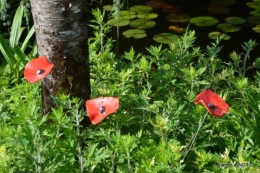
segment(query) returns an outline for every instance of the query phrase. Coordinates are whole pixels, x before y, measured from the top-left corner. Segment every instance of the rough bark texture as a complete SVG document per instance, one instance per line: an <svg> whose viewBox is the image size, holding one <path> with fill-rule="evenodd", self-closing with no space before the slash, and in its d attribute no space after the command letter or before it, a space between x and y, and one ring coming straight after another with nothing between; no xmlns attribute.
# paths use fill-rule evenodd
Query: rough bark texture
<svg viewBox="0 0 260 173"><path fill-rule="evenodd" d="M54 95L61 93L69 94L80 98L86 100L90 98L90 82L89 61L88 52L87 29L87 17L85 0L31 0L32 16L33 14L34 25L36 32L36 38L39 55L46 55L50 62L54 64L54 67L50 74L45 77L42 84L43 98L43 108L44 114L47 114L55 104L51 98L50 93Z"/></svg>

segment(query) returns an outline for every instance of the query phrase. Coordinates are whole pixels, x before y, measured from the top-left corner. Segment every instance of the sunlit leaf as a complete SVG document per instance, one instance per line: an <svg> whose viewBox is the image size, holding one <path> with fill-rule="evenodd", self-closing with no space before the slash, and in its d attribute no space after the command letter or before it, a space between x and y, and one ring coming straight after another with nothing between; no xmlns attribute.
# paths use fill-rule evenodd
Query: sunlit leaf
<svg viewBox="0 0 260 173"><path fill-rule="evenodd" d="M143 13L147 12L147 13L152 11L153 10L152 7L151 7L144 5L135 5L137 6L132 6L130 9L130 11L137 13L143 12Z"/></svg>
<svg viewBox="0 0 260 173"><path fill-rule="evenodd" d="M137 19L133 21L130 23L130 25L131 27L141 29L147 29L155 26L156 24L155 22L150 20L144 19Z"/></svg>
<svg viewBox="0 0 260 173"><path fill-rule="evenodd" d="M197 26L211 26L216 25L219 21L216 19L210 16L200 16L192 18L191 17L190 23L195 24Z"/></svg>
<svg viewBox="0 0 260 173"><path fill-rule="evenodd" d="M158 15L155 13L138 13L137 16L138 18L147 19L152 19L157 18Z"/></svg>
<svg viewBox="0 0 260 173"><path fill-rule="evenodd" d="M134 12L130 11L126 11L122 10L124 11L120 11L120 18L121 20L125 20L132 19L136 17L136 14Z"/></svg>
<svg viewBox="0 0 260 173"><path fill-rule="evenodd" d="M102 7L104 8L103 9L107 11L112 11L113 7L112 5L106 5Z"/></svg>
<svg viewBox="0 0 260 173"><path fill-rule="evenodd" d="M176 33L184 33L186 30L186 28L183 28L176 25L172 25L174 26L169 26L168 29L170 31L172 31Z"/></svg>
<svg viewBox="0 0 260 173"><path fill-rule="evenodd" d="M212 32L207 35L212 39L216 39L220 37L223 33L216 31L214 32ZM229 40L231 37L228 35L226 33L222 39L225 40Z"/></svg>
<svg viewBox="0 0 260 173"><path fill-rule="evenodd" d="M256 25L256 26L252 28L252 30L258 33L260 33L260 25Z"/></svg>
<svg viewBox="0 0 260 173"><path fill-rule="evenodd" d="M116 20L118 19L110 19L109 21L108 19L108 24L114 26L125 26L129 24L130 22L130 20L126 20L120 19Z"/></svg>
<svg viewBox="0 0 260 173"><path fill-rule="evenodd" d="M160 43L168 44L176 42L179 38L179 36L171 33L162 33L160 34L154 35L153 40Z"/></svg>
<svg viewBox="0 0 260 173"><path fill-rule="evenodd" d="M128 38L132 37L136 39L140 39L141 38L146 37L146 33L145 30L137 29L131 29L126 31L125 32L124 30L123 35Z"/></svg>

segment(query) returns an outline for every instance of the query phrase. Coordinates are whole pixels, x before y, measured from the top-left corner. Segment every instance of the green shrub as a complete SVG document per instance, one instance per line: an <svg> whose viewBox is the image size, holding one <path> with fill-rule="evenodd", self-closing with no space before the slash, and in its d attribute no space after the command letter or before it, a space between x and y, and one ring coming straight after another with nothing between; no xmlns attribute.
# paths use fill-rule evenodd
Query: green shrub
<svg viewBox="0 0 260 173"><path fill-rule="evenodd" d="M195 31L187 31L176 44L171 44L166 50L159 46L150 46L148 55L136 53L133 48L119 56L112 52L112 46L113 40L104 36L109 30L109 26L105 24L100 28L104 20L100 19L94 27L95 31L95 38L89 40L91 68L92 97L112 96L120 98L120 108L115 114L111 115L96 126L91 125L85 129L78 124L86 114L83 110L79 110L80 100L63 95L54 98L59 106L46 116L42 115L39 83L32 85L22 80L21 84L11 87L5 86L0 89L0 172L94 172L99 173L116 172L161 173L184 172L259 172L260 161L259 134L260 123L259 119L260 73L251 78L245 77L246 69L250 67L240 62L242 56L233 56L244 53L232 53L233 61L228 63L220 61L218 54L221 50L220 39L210 45L204 50L194 46ZM229 112L221 118L207 116L195 141L191 148L189 147L198 127L202 122L203 115L207 112L203 107L194 104L194 100L198 93L207 88L211 88L231 106ZM244 63L256 43L250 40L248 43L244 43L245 54ZM259 60L257 58L252 67L256 68ZM96 17L102 17L98 11Z"/></svg>

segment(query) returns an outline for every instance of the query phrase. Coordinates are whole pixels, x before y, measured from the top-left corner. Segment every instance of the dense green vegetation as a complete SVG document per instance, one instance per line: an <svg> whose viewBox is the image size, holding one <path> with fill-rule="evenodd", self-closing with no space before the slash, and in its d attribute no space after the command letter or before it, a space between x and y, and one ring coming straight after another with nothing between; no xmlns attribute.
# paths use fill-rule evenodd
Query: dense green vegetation
<svg viewBox="0 0 260 173"><path fill-rule="evenodd" d="M259 172L260 162L260 74L257 70L252 79L245 76L247 70L260 68L260 57L250 57L256 60L253 64L248 64L249 55L257 43L252 40L240 44L245 52L232 52L229 57L233 60L229 62L223 62L218 56L222 46L221 38L212 43L204 50L194 43L196 36L195 31L188 31L174 44L170 44L168 49L164 49L160 46L152 46L148 48L150 54L146 55L135 52L134 47L119 57L113 51L113 40L106 35L111 29L104 19L103 13L97 9L92 11L95 18L90 25L94 30L94 36L89 39L89 49L91 65L91 82L92 98L107 96L113 96L120 99L120 107L118 111L108 117L98 125L83 128L78 124L87 114L82 110L78 110L80 103L84 101L64 95L60 95L54 98L59 106L47 116L42 116L41 105L41 92L40 83L30 84L22 78L23 68L28 61L37 55L37 49L32 37L34 31L32 25L28 30L24 29L23 14L24 5L20 5L17 10L12 23L12 29L8 37L0 36L0 48L3 58L0 68L0 169L0 173L15 172L93 172L97 173L118 172L158 173L187 172ZM228 113L218 118L207 114L205 121L201 124L204 116L207 112L206 108L194 104L194 100L199 93L208 87L223 98L230 107ZM193 146L191 142L200 125L202 125ZM21 40L22 33L27 33L25 39Z"/></svg>

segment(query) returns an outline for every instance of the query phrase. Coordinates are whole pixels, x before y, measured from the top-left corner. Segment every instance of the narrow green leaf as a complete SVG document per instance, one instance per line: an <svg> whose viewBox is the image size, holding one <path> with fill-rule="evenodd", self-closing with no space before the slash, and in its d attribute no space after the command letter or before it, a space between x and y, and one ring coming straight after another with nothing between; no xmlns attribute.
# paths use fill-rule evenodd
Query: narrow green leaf
<svg viewBox="0 0 260 173"><path fill-rule="evenodd" d="M0 50L3 55L5 59L12 69L13 69L14 63L15 65L15 60L14 55L11 48L8 46L5 40L0 33Z"/></svg>
<svg viewBox="0 0 260 173"><path fill-rule="evenodd" d="M22 32L24 28L21 28L22 19L23 15L23 11L24 9L22 5L20 5L17 10L14 17L11 29L9 42L11 47L14 47L14 45L17 45Z"/></svg>
<svg viewBox="0 0 260 173"><path fill-rule="evenodd" d="M26 47L28 43L28 42L32 36L34 34L35 30L34 26L32 26L24 41L22 44L21 49L22 52L24 52Z"/></svg>
<svg viewBox="0 0 260 173"><path fill-rule="evenodd" d="M20 48L21 47L19 47L16 45L15 44L13 50L14 50L16 57L17 55L17 60L19 61L20 60L25 67L26 64L29 60L29 59ZM27 59L28 61L26 61Z"/></svg>

